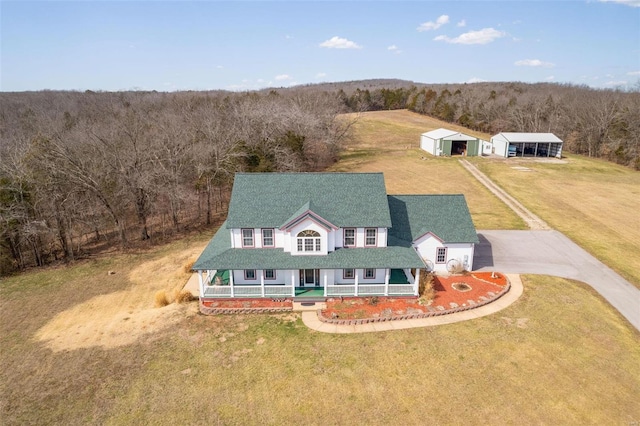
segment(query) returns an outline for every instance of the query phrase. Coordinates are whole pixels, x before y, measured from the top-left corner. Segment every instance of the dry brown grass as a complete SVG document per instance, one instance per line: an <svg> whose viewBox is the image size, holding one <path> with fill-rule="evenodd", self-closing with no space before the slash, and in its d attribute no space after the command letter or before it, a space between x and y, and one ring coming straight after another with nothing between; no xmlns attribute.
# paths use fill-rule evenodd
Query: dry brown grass
<svg viewBox="0 0 640 426"><path fill-rule="evenodd" d="M191 292L186 290L182 290L178 292L177 292L174 298L174 302L177 303L187 303L197 299L197 297L193 296Z"/></svg>
<svg viewBox="0 0 640 426"><path fill-rule="evenodd" d="M491 161L475 161L477 165L494 181L554 228L564 233L582 247L640 288L640 173L605 161L570 155L565 164L543 163L525 160ZM527 167L530 171L521 171L513 166Z"/></svg>
<svg viewBox="0 0 640 426"><path fill-rule="evenodd" d="M161 290L155 293L154 302L155 307L162 307L166 306L170 304L170 301L169 301L165 290Z"/></svg>
<svg viewBox="0 0 640 426"><path fill-rule="evenodd" d="M365 113L360 115L354 127L354 138L342 155L340 161L331 169L335 171L358 172L384 172L388 194L427 194L460 193L465 195L476 229L526 229L525 223L503 203L491 193L460 165L457 158L434 157L418 148L421 133L441 127L451 128L487 138L487 135L480 134L427 117L404 110Z"/></svg>
<svg viewBox="0 0 640 426"><path fill-rule="evenodd" d="M71 267L29 273L6 279L0 284L0 381L3 401L0 414L4 424L420 424L512 424L519 423L562 424L604 423L625 424L640 418L637 396L640 392L640 340L636 331L609 306L584 285L549 277L526 277L524 297L499 314L459 324L381 333L337 335L314 332L306 328L297 316L204 316L195 314L195 304L173 304L161 309L144 309L155 314L129 328L141 313L129 314L127 302L135 292L112 296L150 281L149 273L168 261L165 270L183 272L184 256L192 246L202 248L211 235L196 241L184 241L141 255L121 255ZM75 317L77 321L59 329L54 345L38 337L41 330L79 306L87 308ZM121 303L121 316L108 322L96 321L97 317L111 313L108 302ZM148 290L139 302L150 306L154 290ZM108 336L121 328L123 332L114 346ZM117 270L117 275L107 276L107 270ZM98 276L101 282L87 286ZM92 333L84 332L86 321ZM425 394L430 402L425 410Z"/></svg>

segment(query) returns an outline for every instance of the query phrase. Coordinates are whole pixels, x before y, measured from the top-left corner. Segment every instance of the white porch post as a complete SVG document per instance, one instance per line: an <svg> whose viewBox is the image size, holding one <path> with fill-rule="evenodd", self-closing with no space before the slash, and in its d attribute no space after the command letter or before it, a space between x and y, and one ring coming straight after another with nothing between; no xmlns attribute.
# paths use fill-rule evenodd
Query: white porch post
<svg viewBox="0 0 640 426"><path fill-rule="evenodd" d="M229 275L229 282L231 293L231 297L235 297L234 284L234 270L229 270L230 274Z"/></svg>
<svg viewBox="0 0 640 426"><path fill-rule="evenodd" d="M356 269L354 269L354 275L355 281L354 279L355 289L355 296L358 296L358 270Z"/></svg>
<svg viewBox="0 0 640 426"><path fill-rule="evenodd" d="M198 270L199 289L199 294L201 298L205 296L204 289L203 275L203 271L202 270Z"/></svg>
<svg viewBox="0 0 640 426"><path fill-rule="evenodd" d="M385 280L384 295L387 296L388 296L389 292L389 288L390 272L390 268L386 268L388 269L385 269Z"/></svg>
<svg viewBox="0 0 640 426"><path fill-rule="evenodd" d="M295 297L295 270L291 270L291 276L292 292L291 296L294 297Z"/></svg>
<svg viewBox="0 0 640 426"><path fill-rule="evenodd" d="M328 274L327 270L323 270L324 291L323 293L325 298L326 296L327 298L327 290L328 278Z"/></svg>
<svg viewBox="0 0 640 426"><path fill-rule="evenodd" d="M420 270L418 267L416 270L416 274L414 282L414 295L418 297L419 287Z"/></svg>
<svg viewBox="0 0 640 426"><path fill-rule="evenodd" d="M261 290L261 297L265 297L265 293L264 276L264 272L262 269L260 278Z"/></svg>

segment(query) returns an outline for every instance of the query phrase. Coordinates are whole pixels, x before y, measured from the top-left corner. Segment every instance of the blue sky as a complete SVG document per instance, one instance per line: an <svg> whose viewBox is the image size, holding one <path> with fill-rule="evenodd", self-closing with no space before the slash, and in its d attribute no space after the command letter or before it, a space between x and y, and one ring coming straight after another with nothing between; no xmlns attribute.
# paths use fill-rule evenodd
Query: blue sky
<svg viewBox="0 0 640 426"><path fill-rule="evenodd" d="M302 84L380 78L399 78L425 83L453 83L486 81L558 82L603 87L634 87L640 80L640 0L580 1L380 1L335 2L291 1L226 2L208 1L0 1L0 91L44 90L207 90L211 89L246 90Z"/></svg>

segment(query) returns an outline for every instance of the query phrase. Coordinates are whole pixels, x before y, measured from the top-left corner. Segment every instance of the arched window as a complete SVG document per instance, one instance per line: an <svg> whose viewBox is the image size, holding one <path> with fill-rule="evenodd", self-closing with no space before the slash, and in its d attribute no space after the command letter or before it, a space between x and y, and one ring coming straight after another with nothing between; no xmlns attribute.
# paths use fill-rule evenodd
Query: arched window
<svg viewBox="0 0 640 426"><path fill-rule="evenodd" d="M298 252L317 252L321 251L321 237L319 233L315 231L311 230L305 230L298 233L297 238L297 248Z"/></svg>

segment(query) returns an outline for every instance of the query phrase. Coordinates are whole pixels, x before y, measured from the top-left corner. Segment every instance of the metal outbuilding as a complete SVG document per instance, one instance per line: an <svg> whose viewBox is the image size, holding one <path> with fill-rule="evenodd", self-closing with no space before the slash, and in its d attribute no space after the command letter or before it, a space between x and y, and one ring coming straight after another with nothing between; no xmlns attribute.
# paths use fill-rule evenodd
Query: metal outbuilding
<svg viewBox="0 0 640 426"><path fill-rule="evenodd" d="M420 148L436 156L449 156L453 155L472 156L477 156L482 154L482 147L481 142L477 137L471 136L448 129L440 128L429 132L423 133L420 140Z"/></svg>
<svg viewBox="0 0 640 426"><path fill-rule="evenodd" d="M507 157L561 157L563 141L552 133L526 133L504 132L496 135L491 138L491 142L493 146L493 153L500 156Z"/></svg>

